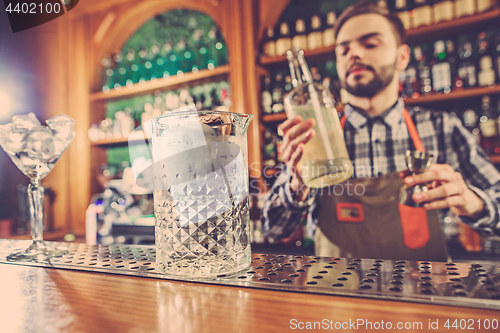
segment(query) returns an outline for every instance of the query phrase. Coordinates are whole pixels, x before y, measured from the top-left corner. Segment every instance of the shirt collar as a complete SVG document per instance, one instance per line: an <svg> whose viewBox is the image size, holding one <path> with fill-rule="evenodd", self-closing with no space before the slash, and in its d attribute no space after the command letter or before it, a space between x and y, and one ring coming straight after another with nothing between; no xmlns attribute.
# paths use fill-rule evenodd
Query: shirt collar
<svg viewBox="0 0 500 333"><path fill-rule="evenodd" d="M402 112L404 108L404 103L402 99L398 99L398 101L390 108L380 115L375 117L371 117L364 112L364 111L349 104L345 105L344 111L347 121L356 129L363 127L367 122L369 118L372 123L376 119L381 119L388 127L392 128L396 126L401 121L402 117Z"/></svg>

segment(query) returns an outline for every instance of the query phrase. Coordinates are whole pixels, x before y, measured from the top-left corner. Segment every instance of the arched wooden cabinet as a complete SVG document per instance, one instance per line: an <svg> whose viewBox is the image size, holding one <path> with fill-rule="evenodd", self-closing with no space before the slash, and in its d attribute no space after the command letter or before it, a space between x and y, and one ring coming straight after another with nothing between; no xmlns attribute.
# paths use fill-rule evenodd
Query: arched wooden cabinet
<svg viewBox="0 0 500 333"><path fill-rule="evenodd" d="M95 172L97 164L105 162L105 152L102 145L93 143L88 139L87 132L91 124L103 119L105 112L105 103L110 100L150 93L157 89L174 88L186 83L185 79L180 80L174 76L154 83L148 82L143 87L133 86L131 92L118 92L111 91L107 96L101 92L101 59L105 56L120 50L125 42L145 23L156 15L173 9L190 9L204 13L214 20L224 36L228 52L228 65L213 69L216 74L186 76L194 81L215 75L225 77L230 84L232 96L232 111L242 113L254 114L255 120L248 131L249 145L249 162L260 162L260 144L258 94L258 86L256 82L255 44L256 28L254 24L254 16L258 11L258 3L253 1L237 0L205 0L189 1L167 0L158 1L111 0L104 2L82 1L52 26L56 26L58 38L49 38L53 44L59 47L58 55L51 57L54 77L52 81L58 88L53 93L59 104L56 108L68 114L75 119L77 136L66 154L64 162L50 180L64 198L55 208L63 210L55 224L61 228L79 234L85 234L85 212L92 194L98 190L95 179ZM249 170L252 177L259 178L259 170Z"/></svg>

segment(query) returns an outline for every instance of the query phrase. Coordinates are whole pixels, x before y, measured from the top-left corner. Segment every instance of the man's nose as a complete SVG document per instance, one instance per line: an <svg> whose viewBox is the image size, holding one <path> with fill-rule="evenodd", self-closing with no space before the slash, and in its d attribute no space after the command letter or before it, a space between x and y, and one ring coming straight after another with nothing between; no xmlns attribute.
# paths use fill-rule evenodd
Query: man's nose
<svg viewBox="0 0 500 333"><path fill-rule="evenodd" d="M349 59L363 59L364 57L364 50L361 44L356 42L352 42L349 49Z"/></svg>

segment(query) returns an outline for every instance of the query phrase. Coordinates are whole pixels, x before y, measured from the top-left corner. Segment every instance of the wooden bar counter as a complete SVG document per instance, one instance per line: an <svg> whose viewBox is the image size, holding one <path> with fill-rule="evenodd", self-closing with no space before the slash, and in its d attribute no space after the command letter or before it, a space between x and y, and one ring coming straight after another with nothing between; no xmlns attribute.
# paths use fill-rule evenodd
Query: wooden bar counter
<svg viewBox="0 0 500 333"><path fill-rule="evenodd" d="M467 331L480 332L498 332L498 329L485 329L482 324L500 320L500 311L483 309L337 296L226 286L89 272L8 264L2 263L0 267L0 332L237 332L280 332L301 330L350 332L355 331L385 331L389 321L394 331L420 332L447 332L460 331L460 321L467 323ZM396 328L398 321L407 327L400 330ZM429 324L437 321L436 329L429 329ZM313 329L314 322L319 322L324 326ZM364 325L354 326L352 322L361 323L363 319ZM457 319L457 328L450 327ZM443 327L449 319L450 328ZM373 325L371 330L367 322Z"/></svg>

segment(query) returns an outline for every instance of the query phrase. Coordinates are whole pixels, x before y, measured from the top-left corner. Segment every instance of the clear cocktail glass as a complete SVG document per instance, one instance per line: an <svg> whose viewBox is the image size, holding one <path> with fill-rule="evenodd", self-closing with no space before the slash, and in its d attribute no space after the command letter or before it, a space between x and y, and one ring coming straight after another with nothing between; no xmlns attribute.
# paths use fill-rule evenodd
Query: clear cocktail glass
<svg viewBox="0 0 500 333"><path fill-rule="evenodd" d="M58 115L47 120L44 127L32 112L26 115L13 116L11 123L0 125L0 144L15 164L30 180L28 188L28 193L30 208L30 221L33 243L24 251L10 254L6 259L10 261L44 261L51 258L64 255L67 251L63 249L54 248L44 242L43 237L43 206L44 190L40 183L43 178L49 173L75 136L73 119L66 115Z"/></svg>

